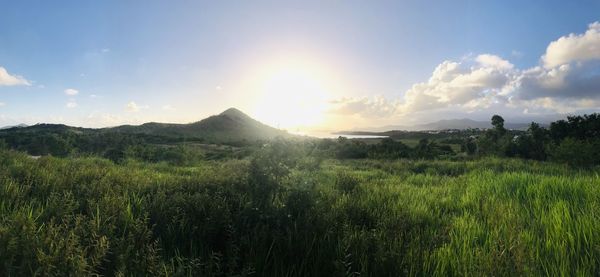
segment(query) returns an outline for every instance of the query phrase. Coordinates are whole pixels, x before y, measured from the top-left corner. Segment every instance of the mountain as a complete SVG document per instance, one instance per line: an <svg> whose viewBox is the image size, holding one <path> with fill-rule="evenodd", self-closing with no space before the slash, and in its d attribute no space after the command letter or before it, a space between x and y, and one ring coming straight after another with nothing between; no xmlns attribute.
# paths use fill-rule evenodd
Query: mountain
<svg viewBox="0 0 600 277"><path fill-rule="evenodd" d="M164 138L160 141L185 138L191 140L201 139L208 142L219 143L262 140L271 139L279 136L284 137L292 136L285 131L274 128L264 124L254 119L235 108L231 108L219 114L211 116L197 122L187 124L161 123L152 122L139 125L125 125L114 127L96 129L90 128L73 127L62 124L37 124L25 127L21 126L16 127L14 126L8 129L0 129L0 136L13 135L29 135L54 133L69 134L130 134Z"/></svg>
<svg viewBox="0 0 600 277"><path fill-rule="evenodd" d="M158 123L152 122L136 126L126 125L104 129L105 132L116 132L142 134L165 136L182 136L207 139L212 140L225 140L230 141L243 139L248 140L270 139L279 136L291 136L285 131L277 129L262 123L252 118L239 110L235 108L230 108L219 114L211 116L207 118L197 122L186 124Z"/></svg>

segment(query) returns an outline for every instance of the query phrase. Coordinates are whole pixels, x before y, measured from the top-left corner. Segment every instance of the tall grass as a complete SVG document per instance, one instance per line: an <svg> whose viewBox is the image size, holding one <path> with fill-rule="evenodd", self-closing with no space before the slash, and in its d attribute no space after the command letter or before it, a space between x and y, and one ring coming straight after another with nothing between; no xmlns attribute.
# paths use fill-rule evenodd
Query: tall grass
<svg viewBox="0 0 600 277"><path fill-rule="evenodd" d="M46 157L36 160L15 152L1 152L0 157L0 276L61 275L270 276L433 276L596 275L600 274L600 176L597 170L580 171L556 164L506 159L486 159L471 161L324 161L320 167L295 167L283 178L279 178L271 197L264 198L257 194L250 162L246 160L207 162L188 167L130 162L120 166L98 158L64 159Z"/></svg>

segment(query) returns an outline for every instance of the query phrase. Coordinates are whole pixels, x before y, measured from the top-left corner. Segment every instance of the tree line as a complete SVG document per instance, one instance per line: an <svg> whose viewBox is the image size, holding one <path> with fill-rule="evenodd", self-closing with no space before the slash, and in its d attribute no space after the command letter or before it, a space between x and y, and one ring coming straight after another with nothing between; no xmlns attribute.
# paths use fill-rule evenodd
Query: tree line
<svg viewBox="0 0 600 277"><path fill-rule="evenodd" d="M532 122L526 132L518 134L509 131L504 128L504 119L498 115L492 116L492 127L477 139L475 147L469 148L470 154L503 156L537 160L550 160L578 166L586 166L600 164L600 114L595 113L590 115L576 116L570 116L565 120L559 120L551 123L549 128L541 127L539 123Z"/></svg>
<svg viewBox="0 0 600 277"><path fill-rule="evenodd" d="M587 166L600 164L600 115L595 113L590 115L572 116L553 122L546 128L533 121L526 131L509 130L504 127L504 118L495 114L491 119L492 128L485 130L465 130L449 133L428 134L427 132L411 132L411 140L415 142L412 146L406 145L405 140L389 137L374 141L351 139L340 137L336 139L286 139L309 156L321 159L465 159L486 156L511 157L544 161L549 160L576 166ZM58 157L100 156L119 164L131 159L147 162L165 162L176 165L191 165L203 160L209 160L247 157L265 145L268 141L259 140L253 141L246 140L222 142L215 142L218 146L210 147L214 142L185 137L167 137L155 135L91 131L63 126L44 125L31 129L3 130L0 134L0 148L8 148L24 152L36 156L52 155Z"/></svg>

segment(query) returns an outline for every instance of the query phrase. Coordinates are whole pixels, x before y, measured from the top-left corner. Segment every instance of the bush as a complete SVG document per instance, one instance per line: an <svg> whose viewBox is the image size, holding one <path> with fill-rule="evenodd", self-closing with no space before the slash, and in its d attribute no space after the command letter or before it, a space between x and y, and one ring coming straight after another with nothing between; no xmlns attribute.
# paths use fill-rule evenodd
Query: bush
<svg viewBox="0 0 600 277"><path fill-rule="evenodd" d="M345 172L339 172L337 176L335 183L336 188L341 191L345 193L349 193L355 190L355 189L359 184L359 180L354 176Z"/></svg>
<svg viewBox="0 0 600 277"><path fill-rule="evenodd" d="M592 166L600 163L600 143L574 139L575 138L566 138L556 146L552 147L549 151L552 160L558 162L566 163L573 166Z"/></svg>

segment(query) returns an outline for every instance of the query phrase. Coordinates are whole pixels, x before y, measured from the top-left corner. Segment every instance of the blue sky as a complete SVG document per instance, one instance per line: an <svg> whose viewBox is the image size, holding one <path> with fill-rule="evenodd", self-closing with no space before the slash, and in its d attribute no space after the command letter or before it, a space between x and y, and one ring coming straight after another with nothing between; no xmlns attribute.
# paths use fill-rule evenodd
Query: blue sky
<svg viewBox="0 0 600 277"><path fill-rule="evenodd" d="M4 83L0 73L0 124L51 122L96 127L150 121L192 122L231 107L237 107L267 123L286 128L307 124L329 129L392 124L403 125L449 117L485 119L497 111L510 120L549 120L568 113L597 111L600 95L600 58L593 46L597 43L594 23L600 20L600 1L58 1L4 1L0 6L0 65L6 72ZM284 80L288 85L277 83L270 92L261 91L260 80L267 80L289 70ZM327 101L322 110L307 112L295 102ZM573 97L568 81L583 80L583 92ZM558 44L554 52L547 52L550 43L573 34L573 43ZM323 119L316 122L295 122L293 117L309 117L317 113ZM554 69L565 74L560 81L547 80ZM307 83L306 88L318 91L306 93L310 99L302 99L303 91L294 89ZM437 67L439 74L455 74L432 82ZM543 55L557 58L558 62L544 61ZM553 82L562 82L562 87L544 85ZM502 61L508 62L510 66L501 67Z"/></svg>

